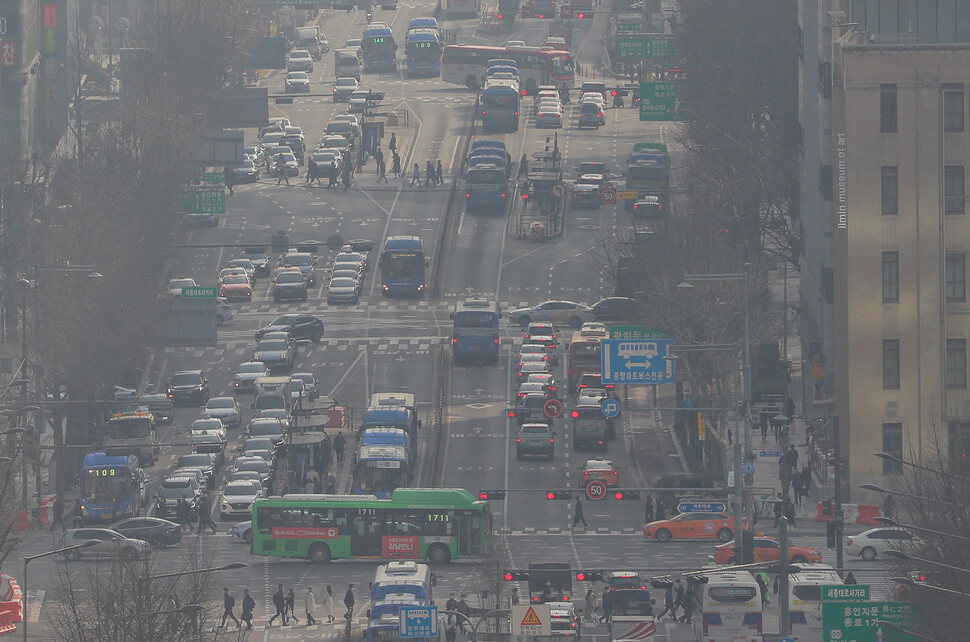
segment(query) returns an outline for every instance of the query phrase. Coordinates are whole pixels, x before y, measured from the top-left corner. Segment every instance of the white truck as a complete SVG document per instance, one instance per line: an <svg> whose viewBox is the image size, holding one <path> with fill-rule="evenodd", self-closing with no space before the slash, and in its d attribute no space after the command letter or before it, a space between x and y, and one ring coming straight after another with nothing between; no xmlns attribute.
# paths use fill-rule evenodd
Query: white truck
<svg viewBox="0 0 970 642"><path fill-rule="evenodd" d="M609 615L609 622L610 642L641 642L654 639L656 630L656 623L653 611L654 601L646 588L622 588L604 591L603 602L604 609Z"/></svg>

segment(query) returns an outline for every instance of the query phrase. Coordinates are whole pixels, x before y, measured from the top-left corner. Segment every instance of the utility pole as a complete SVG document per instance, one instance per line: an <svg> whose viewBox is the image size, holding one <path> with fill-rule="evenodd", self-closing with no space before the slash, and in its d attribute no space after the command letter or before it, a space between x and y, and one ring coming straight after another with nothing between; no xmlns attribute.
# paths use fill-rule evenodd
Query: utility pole
<svg viewBox="0 0 970 642"><path fill-rule="evenodd" d="M779 632L782 638L790 635L791 631L789 595L789 545L788 536L789 520L783 516L780 520L779 536L781 569L779 579Z"/></svg>
<svg viewBox="0 0 970 642"><path fill-rule="evenodd" d="M835 415L832 419L834 450L835 466L834 484L835 482L835 509L833 517L835 524L836 552L836 567L841 570L844 566L843 533L844 523L842 505L842 470L839 417ZM840 576L843 571L839 570Z"/></svg>

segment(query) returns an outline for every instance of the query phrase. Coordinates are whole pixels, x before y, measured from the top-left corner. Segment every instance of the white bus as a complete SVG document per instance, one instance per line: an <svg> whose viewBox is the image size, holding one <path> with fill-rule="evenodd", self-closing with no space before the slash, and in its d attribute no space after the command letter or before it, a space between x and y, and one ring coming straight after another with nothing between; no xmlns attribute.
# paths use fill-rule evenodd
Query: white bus
<svg viewBox="0 0 970 642"><path fill-rule="evenodd" d="M831 566L824 564L801 564L801 572L790 575L789 586L789 616L791 636L796 640L808 641L822 639L822 586L842 584L843 580Z"/></svg>
<svg viewBox="0 0 970 642"><path fill-rule="evenodd" d="M688 576L688 586L695 600L697 611L692 619L696 639L702 642L761 642L763 615L759 586L750 572L741 570L722 570L714 572Z"/></svg>

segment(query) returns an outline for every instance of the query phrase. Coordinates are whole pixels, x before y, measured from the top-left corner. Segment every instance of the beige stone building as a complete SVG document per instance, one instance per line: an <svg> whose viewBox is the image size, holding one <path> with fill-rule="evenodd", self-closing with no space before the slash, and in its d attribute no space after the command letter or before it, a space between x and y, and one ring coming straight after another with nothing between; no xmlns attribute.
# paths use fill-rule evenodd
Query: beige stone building
<svg viewBox="0 0 970 642"><path fill-rule="evenodd" d="M967 265L970 252L970 202L966 199L970 160L970 44L913 43L914 39L877 37L849 26L833 28L831 64L831 177L826 188L831 189L835 406L832 413L838 423L853 501L876 500L857 488L867 482L890 486L901 465L872 456L882 450L910 460L912 453L931 455L939 442L954 460L970 454L967 341L970 336L970 309L967 298Z"/></svg>

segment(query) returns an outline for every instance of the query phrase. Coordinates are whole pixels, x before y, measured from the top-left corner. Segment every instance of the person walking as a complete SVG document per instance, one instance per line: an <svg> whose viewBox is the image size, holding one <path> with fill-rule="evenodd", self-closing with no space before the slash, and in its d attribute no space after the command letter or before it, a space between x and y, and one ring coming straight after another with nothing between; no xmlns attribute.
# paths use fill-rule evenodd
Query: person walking
<svg viewBox="0 0 970 642"><path fill-rule="evenodd" d="M167 512L167 508L165 500L160 494L156 499L155 506L155 516L159 518L165 518Z"/></svg>
<svg viewBox="0 0 970 642"><path fill-rule="evenodd" d="M894 496L891 494L887 494L884 500L882 508L882 515L887 518L891 519L895 519L896 513ZM55 515L57 510L55 503ZM53 528L53 522L52 524L52 530Z"/></svg>
<svg viewBox="0 0 970 642"><path fill-rule="evenodd" d="M854 575L850 570L847 574L844 580L844 585L856 585L857 581Z"/></svg>
<svg viewBox="0 0 970 642"><path fill-rule="evenodd" d="M343 601L347 609L346 615L345 616L347 620L351 620L353 615L353 611L355 600L353 589L354 584L350 583L344 597Z"/></svg>
<svg viewBox="0 0 970 642"><path fill-rule="evenodd" d="M790 525L794 528L796 525L796 521L795 506L790 497L786 496L782 506L783 515L787 518Z"/></svg>
<svg viewBox="0 0 970 642"><path fill-rule="evenodd" d="M327 624L332 623L336 620L333 614L333 605L334 603L332 587L331 585L327 585L323 602L323 606L324 612L327 618Z"/></svg>
<svg viewBox="0 0 970 642"><path fill-rule="evenodd" d="M225 185L228 190L230 195L234 195L234 176L231 168L226 167L228 168L224 168Z"/></svg>
<svg viewBox="0 0 970 642"><path fill-rule="evenodd" d="M585 528L588 528L588 525L585 519L583 512L583 506L581 496L577 496L577 498L574 507L574 518L572 526L574 529L581 520Z"/></svg>
<svg viewBox="0 0 970 642"><path fill-rule="evenodd" d="M386 175L386 164L383 158L382 158L377 161L377 169L378 177L377 181L378 183L382 181L386 183L388 182Z"/></svg>
<svg viewBox="0 0 970 642"><path fill-rule="evenodd" d="M199 518L197 534L201 534L206 527L211 528L212 533L216 533L217 529L216 524L212 521L211 514L212 505L211 504L211 497L208 491L203 491L199 504L198 511L198 518Z"/></svg>
<svg viewBox="0 0 970 642"><path fill-rule="evenodd" d="M396 154L397 145L396 134L393 132L389 142L389 149L392 154L392 156Z"/></svg>
<svg viewBox="0 0 970 642"><path fill-rule="evenodd" d="M344 454L345 446L346 441L340 430L334 440L333 444L336 455L337 461L338 463L343 462L344 458Z"/></svg>
<svg viewBox="0 0 970 642"><path fill-rule="evenodd" d="M801 471L796 468L792 474L792 484L793 498L795 503L800 505L801 501L802 489L803 484Z"/></svg>
<svg viewBox="0 0 970 642"><path fill-rule="evenodd" d="M176 509L176 517L181 527L182 532L188 527L191 532L190 511L188 503L186 501L184 496L180 496L177 500Z"/></svg>
<svg viewBox="0 0 970 642"><path fill-rule="evenodd" d="M654 521L662 521L666 519L665 512L665 506L664 501L660 498L655 498L655 514Z"/></svg>
<svg viewBox="0 0 970 642"><path fill-rule="evenodd" d="M768 425L767 418L761 418L760 425L760 429L762 440L763 442L767 441Z"/></svg>
<svg viewBox="0 0 970 642"><path fill-rule="evenodd" d="M793 470L797 469L799 454L795 446L790 444L789 448L787 460L788 466Z"/></svg>
<svg viewBox="0 0 970 642"><path fill-rule="evenodd" d="M654 505L655 497L653 493L654 492L650 492L645 502L644 507L644 523L646 524L654 521Z"/></svg>
<svg viewBox="0 0 970 642"><path fill-rule="evenodd" d="M457 618L455 614L447 611L444 615L444 620L443 625L445 632L446 642L455 642L457 634Z"/></svg>
<svg viewBox="0 0 970 642"><path fill-rule="evenodd" d="M585 595L584 614L584 621L588 623L592 623L595 616L595 612L597 608L597 598L596 594L592 589L588 589Z"/></svg>
<svg viewBox="0 0 970 642"><path fill-rule="evenodd" d="M664 605L664 609L656 618L658 622L660 621L663 616L669 613L673 616L674 614L674 601L673 584L668 584L665 590Z"/></svg>
<svg viewBox="0 0 970 642"><path fill-rule="evenodd" d="M435 169L429 158L426 160L425 175L425 186L431 186L436 184L435 175L436 174Z"/></svg>
<svg viewBox="0 0 970 642"><path fill-rule="evenodd" d="M422 185L420 177L420 170L419 166L416 161L413 166L412 175L412 179L410 184L413 188L416 182L420 188Z"/></svg>
<svg viewBox="0 0 970 642"><path fill-rule="evenodd" d="M342 177L343 191L348 191L350 188L353 174L351 165L348 163L343 166Z"/></svg>
<svg viewBox="0 0 970 642"><path fill-rule="evenodd" d="M396 179L397 178L401 178L401 162L400 157L397 153L392 150L392 171Z"/></svg>
<svg viewBox="0 0 970 642"><path fill-rule="evenodd" d="M527 176L529 167L527 155L524 152L520 160L517 176L517 179Z"/></svg>
<svg viewBox="0 0 970 642"><path fill-rule="evenodd" d="M327 169L327 173L328 181L327 189L332 189L336 190L338 186L339 171L337 165L336 160L332 161Z"/></svg>
<svg viewBox="0 0 970 642"><path fill-rule="evenodd" d="M236 623L236 627L239 628L242 626L240 622L233 613L233 611L235 604L235 599L230 593L228 587L224 587L223 591L224 593L224 610L221 621L220 628L225 627L227 619L231 619Z"/></svg>
<svg viewBox="0 0 970 642"><path fill-rule="evenodd" d="M336 494L336 479L333 473L328 471L326 477L326 481L325 494Z"/></svg>
<svg viewBox="0 0 970 642"><path fill-rule="evenodd" d="M768 588L763 577L763 573L755 573L755 579L758 585L763 610L768 602Z"/></svg>
<svg viewBox="0 0 970 642"><path fill-rule="evenodd" d="M286 593L284 604L284 612L293 620L298 623L299 619L295 615L295 591L291 586Z"/></svg>
<svg viewBox="0 0 970 642"><path fill-rule="evenodd" d="M441 160L437 158L436 169L436 180L439 185L443 185L443 170Z"/></svg>
<svg viewBox="0 0 970 642"><path fill-rule="evenodd" d="M359 174L362 170L365 163L365 153L363 149L361 149L357 156L355 167L355 172Z"/></svg>
<svg viewBox="0 0 970 642"><path fill-rule="evenodd" d="M318 180L317 171L317 164L315 160L311 157L307 162L307 169L306 173L305 184L310 184L314 180Z"/></svg>
<svg viewBox="0 0 970 642"><path fill-rule="evenodd" d="M247 625L246 630L253 630L252 623L253 615L255 607L255 601L251 595L247 587L244 591L244 595L242 603L242 613L240 617L242 621L246 622Z"/></svg>
<svg viewBox="0 0 970 642"><path fill-rule="evenodd" d="M694 610L694 597L693 593L689 591L685 591L682 605L684 612L679 621L685 624L692 624L692 618Z"/></svg>
<svg viewBox="0 0 970 642"><path fill-rule="evenodd" d="M382 150L379 146L375 153L375 160L378 164L384 161L384 155Z"/></svg>
<svg viewBox="0 0 970 642"><path fill-rule="evenodd" d="M278 154L276 158L275 165L278 176L278 180L277 185L279 186L284 179L288 187L290 185L285 160L282 154Z"/></svg>
<svg viewBox="0 0 970 642"><path fill-rule="evenodd" d="M773 508L774 520L773 527L778 527L780 523L780 520L783 515L783 507L784 501L781 493L778 493L773 503Z"/></svg>
<svg viewBox="0 0 970 642"><path fill-rule="evenodd" d="M676 612L678 608L683 608L684 606L685 593L684 586L679 578L674 583L674 599L672 613L674 620L677 620Z"/></svg>
<svg viewBox="0 0 970 642"><path fill-rule="evenodd" d="M275 614L269 619L267 626L272 626L273 621L278 617L280 617L284 627L288 624L286 613L286 598L283 586L283 584L278 584L278 590L273 595L273 603L276 610Z"/></svg>
<svg viewBox="0 0 970 642"><path fill-rule="evenodd" d="M55 526L60 525L61 530L64 531L68 530L64 526L63 520L64 514L62 496L59 494L55 496L52 509L52 517L49 531L53 533Z"/></svg>

